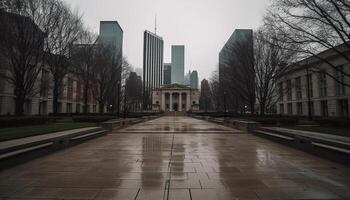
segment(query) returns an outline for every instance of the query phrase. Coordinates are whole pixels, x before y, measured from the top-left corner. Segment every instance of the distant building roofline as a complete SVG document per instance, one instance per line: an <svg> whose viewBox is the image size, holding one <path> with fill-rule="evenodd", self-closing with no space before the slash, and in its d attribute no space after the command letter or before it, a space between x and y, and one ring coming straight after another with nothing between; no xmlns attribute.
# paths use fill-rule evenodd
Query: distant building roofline
<svg viewBox="0 0 350 200"><path fill-rule="evenodd" d="M107 24L111 23L115 24L120 28L122 32L124 32L118 21L114 21L112 20L110 21L100 21L100 24Z"/></svg>
<svg viewBox="0 0 350 200"><path fill-rule="evenodd" d="M143 32L146 33L158 38L159 39L163 40L164 39L160 36L150 31L146 30Z"/></svg>

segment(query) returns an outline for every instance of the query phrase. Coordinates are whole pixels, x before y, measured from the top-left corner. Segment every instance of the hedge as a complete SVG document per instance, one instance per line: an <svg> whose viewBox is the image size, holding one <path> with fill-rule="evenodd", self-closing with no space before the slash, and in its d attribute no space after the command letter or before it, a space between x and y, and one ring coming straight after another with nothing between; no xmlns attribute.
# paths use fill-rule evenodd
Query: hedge
<svg viewBox="0 0 350 200"><path fill-rule="evenodd" d="M29 116L17 117L9 116L7 117L1 117L0 120L0 127L4 128L5 127L23 126L34 125L41 125L53 122L60 118L55 117L41 116Z"/></svg>
<svg viewBox="0 0 350 200"><path fill-rule="evenodd" d="M317 117L313 119L315 122L322 126L341 127L350 127L350 119L340 118L317 118Z"/></svg>

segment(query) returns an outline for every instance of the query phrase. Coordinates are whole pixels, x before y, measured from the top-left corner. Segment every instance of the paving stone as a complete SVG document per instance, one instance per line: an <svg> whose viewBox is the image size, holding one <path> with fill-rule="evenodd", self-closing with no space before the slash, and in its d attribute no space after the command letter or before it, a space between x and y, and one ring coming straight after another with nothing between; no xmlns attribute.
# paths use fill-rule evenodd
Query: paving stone
<svg viewBox="0 0 350 200"><path fill-rule="evenodd" d="M204 121L186 117L162 117L145 123L137 124L76 146L45 156L0 172L0 199L101 199L126 200L130 199L155 200L163 200L166 183L171 177L169 197L174 200L190 200L190 193L193 200L274 199L333 199L350 198L349 192L350 184L350 168L280 144L226 127Z"/></svg>

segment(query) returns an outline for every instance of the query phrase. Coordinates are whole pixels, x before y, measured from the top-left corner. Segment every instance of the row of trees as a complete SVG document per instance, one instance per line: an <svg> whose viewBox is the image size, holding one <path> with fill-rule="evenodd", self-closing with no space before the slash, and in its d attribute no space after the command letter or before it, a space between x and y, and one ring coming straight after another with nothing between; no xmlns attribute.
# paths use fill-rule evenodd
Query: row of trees
<svg viewBox="0 0 350 200"><path fill-rule="evenodd" d="M250 58L243 55L249 55L251 49L238 43L230 48L232 52L236 52L240 54L240 59L246 66L253 62L254 68L253 72L247 70L247 74L253 74L255 83L255 93L247 96L258 101L260 112L263 116L266 112L273 112L276 102L278 99L276 81L294 63L301 59L312 56L326 63L335 70L345 76L350 76L350 74L330 61L319 55L319 53L327 49L331 49L335 55L337 55L350 62L350 56L344 49L350 50L350 4L348 0L274 0L272 4L268 9L260 28L254 32L254 45L253 47L254 57ZM218 72L215 71L210 80L210 88L211 100L216 110L221 110L224 102L224 95L220 88ZM349 87L350 85L343 80L337 79L334 74L326 71L327 75L339 83ZM316 73L320 73L321 69L316 66L310 66L309 71ZM233 76L228 73L227 76Z"/></svg>
<svg viewBox="0 0 350 200"><path fill-rule="evenodd" d="M0 58L6 63L8 67L0 72L1 77L14 86L15 104L15 115L22 115L24 112L24 105L27 99L31 99L44 88L52 90L53 100L53 112L57 114L59 106L59 99L65 87L64 80L68 74L74 74L83 84L83 100L86 106L88 103L89 95L94 96L99 104L99 111L103 112L106 104L112 105L112 112L119 110L120 94L122 79L121 74L124 68L130 68L126 60L122 58L121 52L117 52L112 47L101 44L97 36L84 27L79 13L72 12L68 6L60 0L3 0L0 5L0 27L2 27L0 33ZM38 78L43 71L48 69L50 73L50 86L45 85L37 87ZM87 113L87 106L84 107L83 112ZM127 73L122 75L127 76Z"/></svg>

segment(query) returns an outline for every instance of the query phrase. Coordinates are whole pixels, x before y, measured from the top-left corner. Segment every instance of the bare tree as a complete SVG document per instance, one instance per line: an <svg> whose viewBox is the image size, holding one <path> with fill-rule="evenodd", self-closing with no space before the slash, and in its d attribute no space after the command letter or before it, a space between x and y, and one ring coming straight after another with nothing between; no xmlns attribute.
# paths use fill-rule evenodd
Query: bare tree
<svg viewBox="0 0 350 200"><path fill-rule="evenodd" d="M97 37L89 31L85 31L78 37L78 43L73 46L71 51L72 72L76 74L83 82L83 93L84 107L83 111L85 114L88 112L88 108L87 108L92 90L92 86L96 80L95 79L94 70L97 65L97 58L96 60L97 53L96 53L99 49L97 42Z"/></svg>
<svg viewBox="0 0 350 200"><path fill-rule="evenodd" d="M54 12L51 7L45 4L46 0L27 0L17 0L5 2L7 6L3 6L0 10L0 24L1 28L0 35L0 52L10 65L6 71L9 73L2 73L1 76L14 86L14 94L16 98L15 103L15 115L23 115L25 102L33 96L38 91L34 91L34 87L38 76L41 72L44 62L44 55L43 51L44 47L44 40L47 35L42 31L42 27L45 27L49 24Z"/></svg>
<svg viewBox="0 0 350 200"><path fill-rule="evenodd" d="M275 0L269 11L265 21L272 28L276 29L281 35L280 39L283 39L283 42L293 44L298 44L298 50L302 56L313 56L319 60L325 62L335 70L345 76L350 76L350 74L338 67L328 59L319 55L320 52L326 49L331 49L333 54L339 56L348 62L350 62L350 58L349 53L344 53L350 49L350 33L350 4L348 0ZM341 80L338 80L332 73L326 72L328 76L329 76L339 83L350 87L350 85ZM314 66L311 70L318 72L320 72L320 69Z"/></svg>
<svg viewBox="0 0 350 200"><path fill-rule="evenodd" d="M58 0L49 0L45 2L51 6L54 11L52 18L47 26L43 27L44 30L47 34L47 38L45 44L45 51L48 55L46 57L46 61L49 66L49 69L52 75L53 81L53 113L57 113L59 104L58 100L63 90L63 80L66 76L69 71L69 52L74 42L76 42L82 29L82 24L80 18L77 14L72 13L69 8L65 4Z"/></svg>
<svg viewBox="0 0 350 200"><path fill-rule="evenodd" d="M140 110L140 106L142 102L142 81L140 76L136 76L138 75L134 72L130 72L130 74L127 80L126 81L126 92L127 102L129 109L130 110L135 112Z"/></svg>
<svg viewBox="0 0 350 200"><path fill-rule="evenodd" d="M206 111L206 112L211 110L213 109L212 102L213 94L212 96L211 88L210 88L208 80L204 79L201 82L201 93L199 102L200 104L200 109Z"/></svg>
<svg viewBox="0 0 350 200"><path fill-rule="evenodd" d="M216 111L222 110L223 106L224 106L222 102L221 103L222 98L222 95L220 91L219 74L217 70L215 70L212 74L209 81L210 87L212 92L212 96L213 106Z"/></svg>
<svg viewBox="0 0 350 200"><path fill-rule="evenodd" d="M253 38L242 38L242 40L231 43L226 46L227 59L225 62L226 66L224 71L221 76L223 83L220 83L221 91L223 94L225 101L229 102L230 109L236 112L241 112L246 111L246 106L250 106L249 107L250 112L254 113L255 107L256 96L255 95L255 72L254 65L253 42Z"/></svg>
<svg viewBox="0 0 350 200"><path fill-rule="evenodd" d="M296 48L287 43L283 43L281 44L277 38L280 35L267 27L263 27L255 33L254 47L255 65L256 95L259 105L260 110L260 114L263 115L268 111L273 110L276 103L279 99L279 94L277 90L277 79L289 68L287 63L291 63L294 58L297 52L289 49L293 49Z"/></svg>

